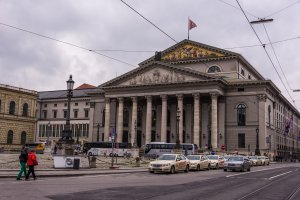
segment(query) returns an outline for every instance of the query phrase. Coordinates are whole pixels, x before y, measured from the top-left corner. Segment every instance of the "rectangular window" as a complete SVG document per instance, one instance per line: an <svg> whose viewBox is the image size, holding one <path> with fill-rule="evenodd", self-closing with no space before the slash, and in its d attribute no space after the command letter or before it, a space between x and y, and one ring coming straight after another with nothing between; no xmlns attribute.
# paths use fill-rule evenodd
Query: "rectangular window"
<svg viewBox="0 0 300 200"><path fill-rule="evenodd" d="M64 103L64 106L67 107L67 103Z"/></svg>
<svg viewBox="0 0 300 200"><path fill-rule="evenodd" d="M64 118L67 118L67 110L64 110Z"/></svg>
<svg viewBox="0 0 300 200"><path fill-rule="evenodd" d="M238 148L245 148L245 134L243 133L239 133L238 136Z"/></svg>
<svg viewBox="0 0 300 200"><path fill-rule="evenodd" d="M89 110L85 110L85 118L88 118L89 116Z"/></svg>
<svg viewBox="0 0 300 200"><path fill-rule="evenodd" d="M47 104L44 104L45 109L47 106Z"/></svg>
<svg viewBox="0 0 300 200"><path fill-rule="evenodd" d="M43 118L46 119L47 117L47 111L45 109L43 112Z"/></svg>
<svg viewBox="0 0 300 200"><path fill-rule="evenodd" d="M78 103L75 103L75 106L78 106Z"/></svg>
<svg viewBox="0 0 300 200"><path fill-rule="evenodd" d="M78 118L78 110L74 110L74 118Z"/></svg>
<svg viewBox="0 0 300 200"><path fill-rule="evenodd" d="M53 118L57 118L57 110L53 110Z"/></svg>
<svg viewBox="0 0 300 200"><path fill-rule="evenodd" d="M90 105L89 104L89 102L86 102L86 106Z"/></svg>
<svg viewBox="0 0 300 200"><path fill-rule="evenodd" d="M57 107L57 104L54 104L54 107Z"/></svg>
<svg viewBox="0 0 300 200"><path fill-rule="evenodd" d="M238 92L243 92L244 90L244 88L238 88Z"/></svg>

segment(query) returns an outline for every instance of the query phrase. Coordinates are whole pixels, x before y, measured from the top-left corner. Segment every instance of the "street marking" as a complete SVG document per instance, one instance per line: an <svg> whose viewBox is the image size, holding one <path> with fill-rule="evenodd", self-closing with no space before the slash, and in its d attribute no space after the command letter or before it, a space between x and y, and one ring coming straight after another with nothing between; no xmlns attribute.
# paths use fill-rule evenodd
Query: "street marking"
<svg viewBox="0 0 300 200"><path fill-rule="evenodd" d="M272 180L274 178L287 174L292 172L294 171L289 171L284 173L268 178L270 179L268 180Z"/></svg>
<svg viewBox="0 0 300 200"><path fill-rule="evenodd" d="M269 168L253 171L247 172L235 174L226 176L226 178L232 177L240 175L247 174L251 173L264 171L274 169L283 168L285 167L275 167L273 168Z"/></svg>

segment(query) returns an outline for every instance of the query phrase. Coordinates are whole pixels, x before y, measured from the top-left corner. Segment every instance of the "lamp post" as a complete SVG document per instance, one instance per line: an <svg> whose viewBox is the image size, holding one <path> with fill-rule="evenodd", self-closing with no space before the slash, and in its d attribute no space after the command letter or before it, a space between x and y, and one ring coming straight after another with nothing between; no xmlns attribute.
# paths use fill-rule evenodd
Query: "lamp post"
<svg viewBox="0 0 300 200"><path fill-rule="evenodd" d="M67 82L67 108L66 123L65 128L62 132L62 136L61 137L57 144L58 144L58 148L60 151L60 153L58 154L65 155L74 155L74 139L72 139L72 132L70 124L70 109L71 99L73 95L73 90L74 82L72 79L72 75L70 75L69 80L65 82Z"/></svg>
<svg viewBox="0 0 300 200"><path fill-rule="evenodd" d="M256 128L256 144L255 155L256 155L260 156L259 141L259 128Z"/></svg>
<svg viewBox="0 0 300 200"><path fill-rule="evenodd" d="M47 125L47 130L48 128L47 133L47 146L49 146L49 142L50 128L51 125L50 120Z"/></svg>
<svg viewBox="0 0 300 200"><path fill-rule="evenodd" d="M97 141L98 143L100 139L100 135L99 131L100 127L100 123L98 123L97 126Z"/></svg>
<svg viewBox="0 0 300 200"><path fill-rule="evenodd" d="M178 151L180 149L180 145L179 130L179 126L180 116L180 112L179 108L177 108L176 123L177 121L176 126L176 147L175 147Z"/></svg>
<svg viewBox="0 0 300 200"><path fill-rule="evenodd" d="M79 129L79 124L76 124L76 131L77 135L75 136L77 136L77 140L76 143L79 144L79 138L80 134Z"/></svg>
<svg viewBox="0 0 300 200"><path fill-rule="evenodd" d="M135 118L134 125L134 129L135 133L134 131L135 137L134 136L135 140L137 136L137 121ZM136 147L136 142L134 141L133 147Z"/></svg>

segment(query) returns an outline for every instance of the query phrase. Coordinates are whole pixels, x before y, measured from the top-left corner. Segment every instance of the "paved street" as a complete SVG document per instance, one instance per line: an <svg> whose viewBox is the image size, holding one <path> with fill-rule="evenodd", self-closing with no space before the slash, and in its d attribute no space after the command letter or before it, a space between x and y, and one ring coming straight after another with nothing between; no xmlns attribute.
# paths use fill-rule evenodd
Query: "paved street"
<svg viewBox="0 0 300 200"><path fill-rule="evenodd" d="M203 199L270 199L274 200L285 199L300 199L300 163L290 164L273 164L269 166L258 167L252 168L252 172L223 172L223 170L214 170L197 172L181 173L177 173L173 175L167 174L132 173L124 174L95 175L76 177L41 178L36 181L22 181L18 182L11 179L1 179L0 185L1 199L20 199L26 197L26 199L129 199Z"/></svg>

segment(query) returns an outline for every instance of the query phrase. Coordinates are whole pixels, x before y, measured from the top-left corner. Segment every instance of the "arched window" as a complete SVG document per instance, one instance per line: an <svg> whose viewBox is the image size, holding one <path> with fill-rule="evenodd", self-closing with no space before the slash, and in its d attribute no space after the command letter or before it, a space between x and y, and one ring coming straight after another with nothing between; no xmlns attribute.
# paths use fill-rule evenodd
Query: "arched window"
<svg viewBox="0 0 300 200"><path fill-rule="evenodd" d="M28 104L26 103L23 104L23 109L22 116L27 117L28 115Z"/></svg>
<svg viewBox="0 0 300 200"><path fill-rule="evenodd" d="M217 66L212 66L208 69L208 73L216 73L221 72L220 68Z"/></svg>
<svg viewBox="0 0 300 200"><path fill-rule="evenodd" d="M238 122L238 126L245 126L246 118L246 106L243 104L239 104L237 107L237 114Z"/></svg>
<svg viewBox="0 0 300 200"><path fill-rule="evenodd" d="M24 130L21 134L21 143L23 146L26 142L26 133Z"/></svg>
<svg viewBox="0 0 300 200"><path fill-rule="evenodd" d="M13 144L13 131L11 130L9 130L7 136L7 144Z"/></svg>
<svg viewBox="0 0 300 200"><path fill-rule="evenodd" d="M9 113L10 115L14 115L15 113L15 103L16 102L12 101L10 103L9 109Z"/></svg>

